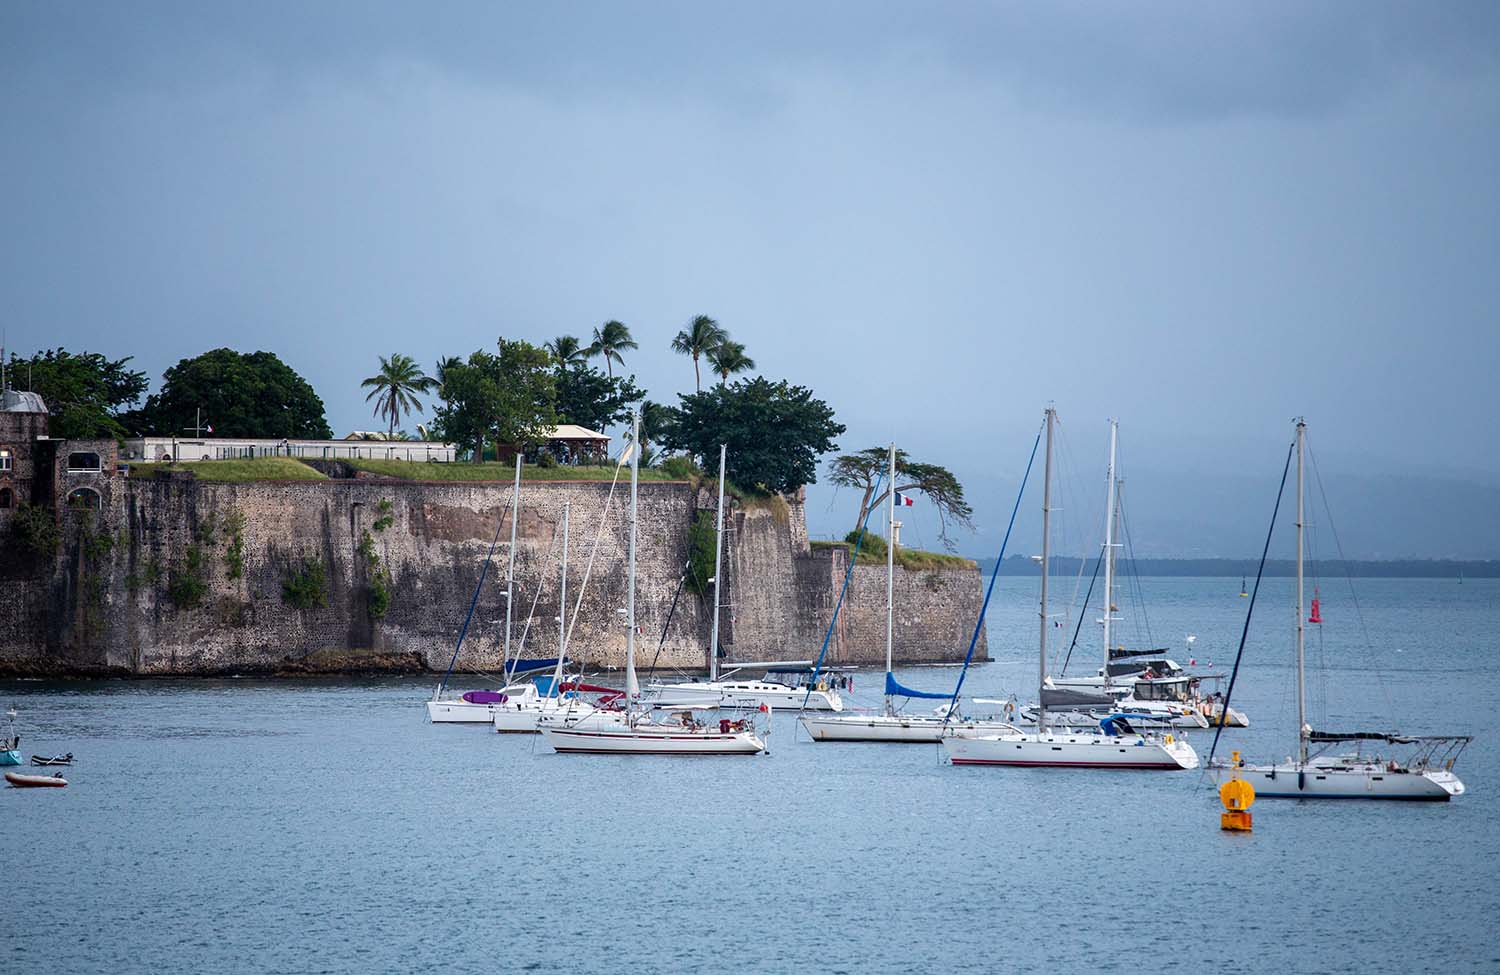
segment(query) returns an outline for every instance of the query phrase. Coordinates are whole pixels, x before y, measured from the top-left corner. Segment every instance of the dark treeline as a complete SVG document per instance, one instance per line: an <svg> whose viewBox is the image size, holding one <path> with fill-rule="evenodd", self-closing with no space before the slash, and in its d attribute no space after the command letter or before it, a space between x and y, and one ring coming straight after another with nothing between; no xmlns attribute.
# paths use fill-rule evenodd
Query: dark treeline
<svg viewBox="0 0 1500 975"><path fill-rule="evenodd" d="M1307 563L1307 573L1327 577L1348 575L1360 577L1414 578L1500 578L1500 560L1401 559L1397 560L1348 561L1328 560ZM1134 573L1145 576L1188 577L1253 577L1257 567L1256 560L1214 558L1192 559L1157 558L1136 558L1131 563ZM1036 574L1036 564L1027 556L1012 556L1004 561L1000 574L1009 576ZM1051 560L1051 574L1075 576L1080 570L1080 559L1073 557L1058 557ZM1264 571L1267 577L1295 577L1295 561L1286 560L1268 560ZM978 559L981 570L987 574L993 570L996 559ZM1081 567L1084 573L1093 572L1094 560L1090 559Z"/></svg>

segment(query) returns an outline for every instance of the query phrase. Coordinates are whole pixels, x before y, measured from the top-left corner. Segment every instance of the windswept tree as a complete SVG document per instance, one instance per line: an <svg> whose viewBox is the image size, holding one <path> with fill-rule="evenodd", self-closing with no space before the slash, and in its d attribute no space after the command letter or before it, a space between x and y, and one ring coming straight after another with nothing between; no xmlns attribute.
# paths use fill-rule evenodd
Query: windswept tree
<svg viewBox="0 0 1500 975"><path fill-rule="evenodd" d="M948 533L951 524L972 530L972 509L965 499L962 486L953 474L942 466L911 461L905 452L898 449L896 457L896 480L894 489L900 492L918 491L931 501L939 517L940 535L945 548L952 552L954 545ZM888 448L873 447L854 453L840 456L830 464L830 479L834 484L862 491L858 513L854 524L857 531L870 509L884 504L893 486L882 477L888 470ZM876 494L876 480L881 480L881 490Z"/></svg>
<svg viewBox="0 0 1500 975"><path fill-rule="evenodd" d="M698 315L672 340L671 349L679 353L691 356L695 372L695 391L701 391L700 358L708 355L728 338L727 331L712 318L705 315Z"/></svg>
<svg viewBox="0 0 1500 975"><path fill-rule="evenodd" d="M566 367L576 362L581 362L587 359L590 351L584 347L576 336L568 335L560 335L549 342L543 344L543 348L552 355L559 365Z"/></svg>
<svg viewBox="0 0 1500 975"><path fill-rule="evenodd" d="M633 350L638 348L638 344L633 340L629 328L623 323L613 319L594 329L594 340L587 350L588 356L602 356L606 362L607 374L612 377L612 363L625 364L621 353L625 350Z"/></svg>
<svg viewBox="0 0 1500 975"><path fill-rule="evenodd" d="M755 368L755 362L745 354L745 345L726 339L707 352L707 358L713 371L720 376L721 384L727 382L730 375L747 371Z"/></svg>
<svg viewBox="0 0 1500 975"><path fill-rule="evenodd" d="M414 358L394 352L389 358L381 356L379 373L363 380L361 386L370 390L365 401L375 400L375 415L389 419L388 437L393 437L403 413L409 414L424 408L416 395L429 392L437 385L437 380L424 374Z"/></svg>
<svg viewBox="0 0 1500 975"><path fill-rule="evenodd" d="M664 446L689 452L705 469L717 463L720 444L728 447L727 477L743 487L788 494L816 480L818 461L822 454L838 449L832 439L842 434L846 428L833 420L833 410L804 387L757 378L718 385L706 391L680 396L681 405L673 411L661 439Z"/></svg>

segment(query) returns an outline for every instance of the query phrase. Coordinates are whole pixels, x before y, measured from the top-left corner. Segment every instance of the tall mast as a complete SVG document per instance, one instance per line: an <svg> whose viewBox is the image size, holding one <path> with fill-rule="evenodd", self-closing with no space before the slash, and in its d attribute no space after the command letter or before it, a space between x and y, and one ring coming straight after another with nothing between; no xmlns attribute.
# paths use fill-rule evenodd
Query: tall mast
<svg viewBox="0 0 1500 975"><path fill-rule="evenodd" d="M1045 413L1046 445L1044 467L1044 490L1042 528L1041 581L1039 611L1039 686L1037 730L1039 736L1046 728L1044 696L1047 675L1047 639L1048 617L1047 609L1050 550L1050 498L1052 474L1053 432L1055 420L1055 410L1049 406Z"/></svg>
<svg viewBox="0 0 1500 975"><path fill-rule="evenodd" d="M1105 687L1107 692L1112 684L1109 668L1114 604L1113 599L1114 573L1114 533L1116 498L1116 479L1117 421L1110 420L1110 442L1108 468L1107 507L1105 550L1105 577L1103 630Z"/></svg>
<svg viewBox="0 0 1500 975"><path fill-rule="evenodd" d="M887 593L886 663L886 674L891 675L893 663L893 632L894 554L896 542L895 529L895 488L896 448L894 442L889 447L888 474ZM893 713L893 698L889 692L885 696L886 714Z"/></svg>
<svg viewBox="0 0 1500 975"><path fill-rule="evenodd" d="M1305 766L1308 756L1307 730L1305 704L1304 649L1304 454L1305 422L1299 417L1296 426L1297 466L1297 508L1296 541L1297 578L1296 593L1296 643L1299 764Z"/></svg>
<svg viewBox="0 0 1500 975"><path fill-rule="evenodd" d="M718 653L720 618L720 609L722 601L721 573L722 569L722 544L724 497L724 485L726 465L726 445L721 444L718 484L718 496L716 512L715 541L716 545L713 585L714 599L709 662L709 681L718 681Z"/></svg>
<svg viewBox="0 0 1500 975"><path fill-rule="evenodd" d="M569 520L571 501L565 502L562 520L562 547L559 615L558 613L559 633L558 657L560 662L566 657L566 614L569 535Z"/></svg>
<svg viewBox="0 0 1500 975"><path fill-rule="evenodd" d="M637 411L632 417L631 460L631 499L629 523L626 620L627 626L627 645L625 686L628 711L633 708L640 695L640 690L635 669L635 640L636 628L635 605L637 542L639 440L640 417Z"/></svg>
<svg viewBox="0 0 1500 975"><path fill-rule="evenodd" d="M515 558L516 554L518 507L522 461L522 457L519 452L515 459L515 473L512 496L510 541L506 590L506 611L504 641L504 661L508 664L510 660L510 654L513 608Z"/></svg>

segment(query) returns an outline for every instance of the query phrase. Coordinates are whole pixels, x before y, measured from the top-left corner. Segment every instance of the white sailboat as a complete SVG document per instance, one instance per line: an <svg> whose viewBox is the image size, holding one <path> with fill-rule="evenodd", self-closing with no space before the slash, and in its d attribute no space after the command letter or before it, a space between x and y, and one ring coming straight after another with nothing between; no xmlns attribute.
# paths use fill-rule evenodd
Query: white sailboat
<svg viewBox="0 0 1500 975"><path fill-rule="evenodd" d="M1297 485L1296 548L1297 573L1295 630L1298 726L1297 755L1277 764L1253 765L1238 761L1211 761L1208 771L1221 783L1235 775L1252 784L1257 798L1368 799L1447 801L1466 792L1464 784L1451 769L1471 738L1467 736L1409 736L1379 732L1328 733L1314 731L1307 722L1304 638L1304 479L1305 421L1296 422ZM1363 748L1381 745L1413 749L1405 760L1364 752ZM1339 745L1356 747L1352 754L1330 754L1329 749Z"/></svg>
<svg viewBox="0 0 1500 975"><path fill-rule="evenodd" d="M894 557L896 545L895 498L895 474L896 450L894 442L889 449L887 512L888 527L887 564L887 604L884 709L879 712L801 715L799 721L814 741L937 743L947 734L958 735L997 734L1019 730L1007 722L985 719L947 718L947 704L928 714L907 714L899 712L895 705L895 696L921 696L948 700L950 695L930 695L903 687L895 680L893 672L894 598Z"/></svg>
<svg viewBox="0 0 1500 975"><path fill-rule="evenodd" d="M757 680L737 676L740 672L775 667L810 666L814 661L782 661L754 664L736 664L722 679L719 673L719 648L722 564L726 445L721 445L715 532L716 545L713 584L714 599L707 680L649 683L645 689L646 695L662 706L719 706L727 708L756 708L760 707L839 711L844 707L838 691L830 686L804 688L766 679Z"/></svg>
<svg viewBox="0 0 1500 975"><path fill-rule="evenodd" d="M706 724L698 720L692 708L682 708L663 720L652 720L649 711L640 708L641 692L635 669L636 618L635 613L638 515L639 415L633 417L631 447L631 492L627 573L625 707L622 716L596 714L566 727L556 720L542 723L540 730L544 740L559 754L751 755L766 751L765 741L750 718L722 718ZM767 727L771 713L766 708Z"/></svg>
<svg viewBox="0 0 1500 975"><path fill-rule="evenodd" d="M498 691L488 689L467 691L456 697L445 696L447 681L452 672L452 662L432 697L426 704L429 720L433 723L491 723L497 711L508 705L520 705L528 701L535 701L539 696L534 685L529 682L509 682ZM517 456L510 514L511 536L505 597L506 605L503 663L504 676L511 679L525 668L522 661L510 661L510 652L517 524L522 458ZM453 655L455 663L469 624L466 620ZM473 599L476 605L489 563L488 558Z"/></svg>
<svg viewBox="0 0 1500 975"><path fill-rule="evenodd" d="M1122 644L1115 647L1111 626L1120 620L1115 602L1117 523L1123 524L1123 482L1116 476L1113 432L1104 541L1101 557L1104 571L1103 614L1099 621L1104 633L1104 665L1093 675L1069 677L1049 676L1040 694L1041 704L1049 710L1053 726L1090 726L1109 714L1137 715L1132 724L1138 728L1207 728L1223 709L1199 694L1200 678L1187 673L1178 663L1161 655L1165 650L1129 650ZM1241 712L1230 712L1227 725L1248 726L1248 721ZM1023 708L1022 715L1035 721L1036 707Z"/></svg>
<svg viewBox="0 0 1500 975"><path fill-rule="evenodd" d="M1132 715L1112 715L1099 720L1099 730L1091 732L1050 728L1044 699L1038 711L1035 731L1015 731L994 735L944 737L941 744L948 762L957 765L1175 770L1197 768L1199 757L1188 742L1171 734L1160 736L1138 733L1131 724ZM1039 641L1039 691L1044 691L1047 680L1047 637L1050 621L1046 610L1049 575L1052 458L1055 411L1049 407L1045 413L1046 445L1044 472ZM1113 507L1116 426L1111 422L1110 470L1110 503ZM1110 608L1106 602L1105 639L1109 638Z"/></svg>

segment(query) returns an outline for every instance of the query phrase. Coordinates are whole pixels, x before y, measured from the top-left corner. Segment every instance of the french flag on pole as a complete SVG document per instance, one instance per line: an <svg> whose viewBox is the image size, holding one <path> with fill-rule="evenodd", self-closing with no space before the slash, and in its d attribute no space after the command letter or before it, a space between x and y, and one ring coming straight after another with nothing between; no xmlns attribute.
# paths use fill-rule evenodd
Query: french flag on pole
<svg viewBox="0 0 1500 975"><path fill-rule="evenodd" d="M910 495L897 491L895 495L895 500L894 502L896 506L907 507L914 505L914 500Z"/></svg>

